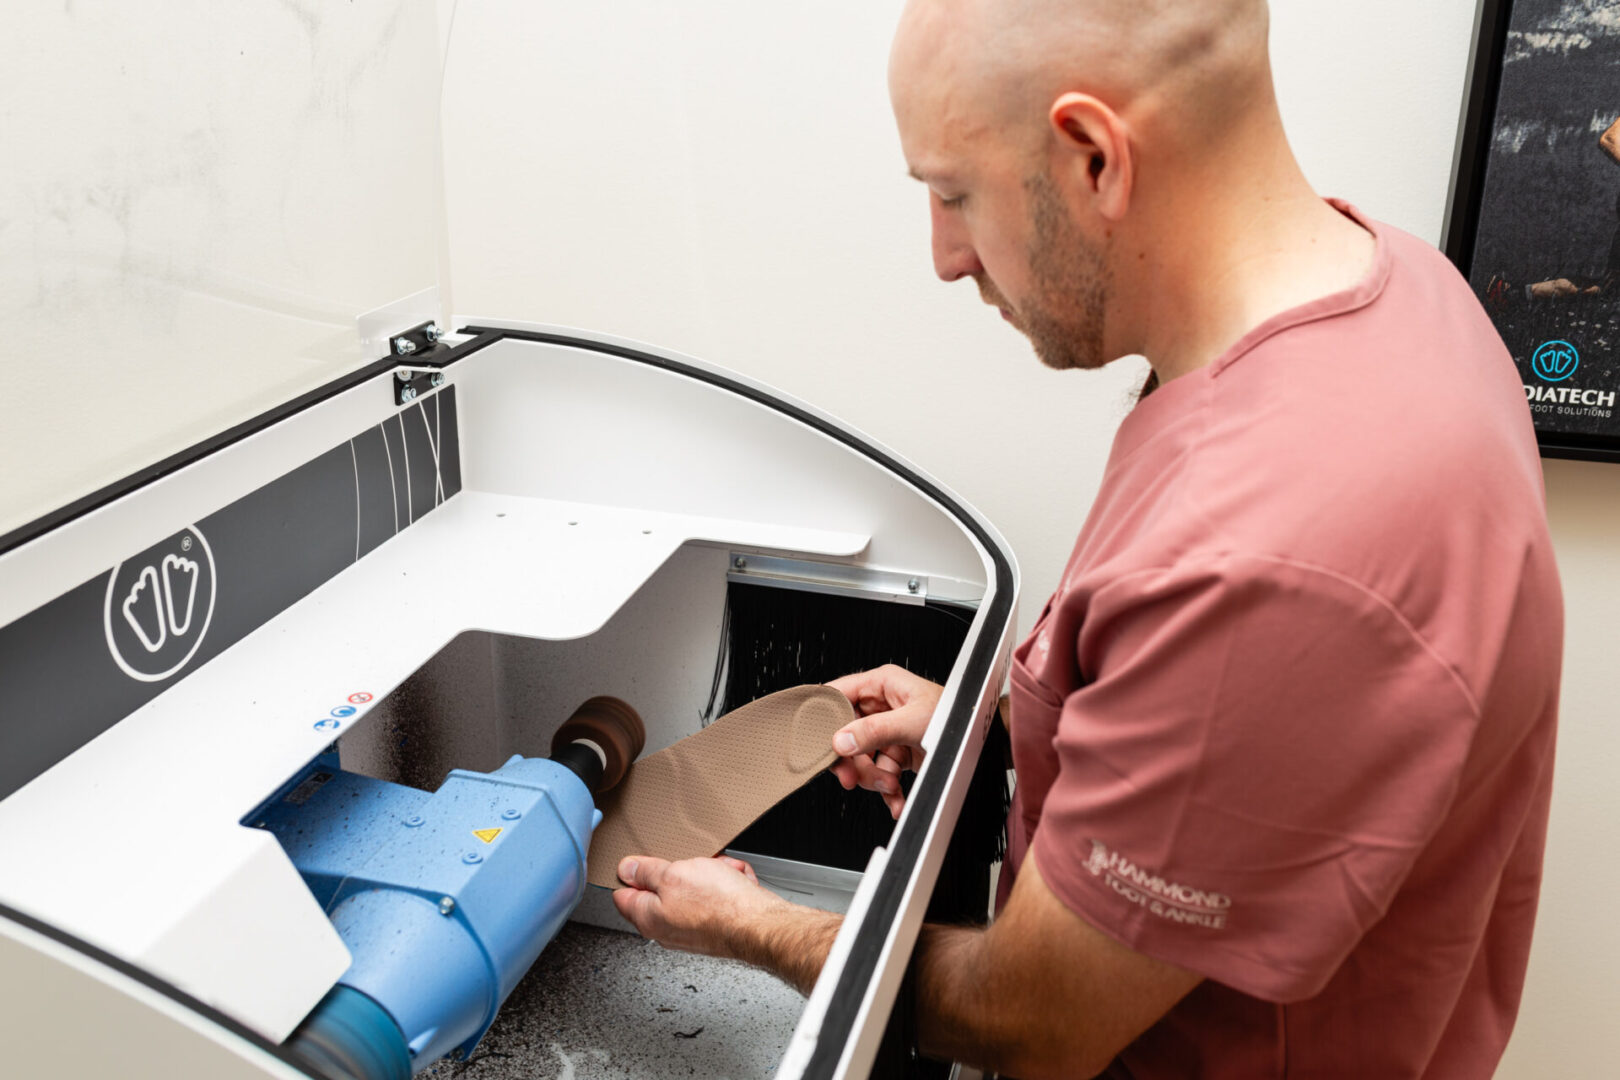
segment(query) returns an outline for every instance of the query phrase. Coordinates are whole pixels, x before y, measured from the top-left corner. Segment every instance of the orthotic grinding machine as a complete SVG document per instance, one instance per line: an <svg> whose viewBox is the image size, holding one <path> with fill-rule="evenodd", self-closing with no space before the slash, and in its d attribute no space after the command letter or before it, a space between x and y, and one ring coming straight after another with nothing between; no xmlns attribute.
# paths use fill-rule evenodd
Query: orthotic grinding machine
<svg viewBox="0 0 1620 1080"><path fill-rule="evenodd" d="M353 964L288 1043L293 1052L336 1080L403 1080L452 1051L465 1059L493 1022L498 1008L584 896L586 854L591 832L601 819L592 797L617 784L646 741L642 721L626 703L600 696L587 702L558 730L550 760L514 756L492 774L454 770L435 794L341 770L334 754L319 759L261 811L255 825L275 834L354 956Z"/></svg>

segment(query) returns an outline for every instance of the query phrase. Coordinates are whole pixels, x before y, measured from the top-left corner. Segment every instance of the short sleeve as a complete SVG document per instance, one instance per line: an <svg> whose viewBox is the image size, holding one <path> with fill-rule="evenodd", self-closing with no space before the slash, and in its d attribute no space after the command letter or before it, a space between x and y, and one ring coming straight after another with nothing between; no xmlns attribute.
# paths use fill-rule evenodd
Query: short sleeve
<svg viewBox="0 0 1620 1080"><path fill-rule="evenodd" d="M1048 886L1076 913L1136 951L1181 966L1262 999L1284 1003L1314 996L1388 906L1421 850L1449 811L1477 724L1477 711L1465 685L1386 600L1328 572L1272 558L1227 557L1201 567L1140 572L1093 594L1077 646L1089 683L1066 697L1055 696L1057 774L1035 826L1031 847Z"/></svg>

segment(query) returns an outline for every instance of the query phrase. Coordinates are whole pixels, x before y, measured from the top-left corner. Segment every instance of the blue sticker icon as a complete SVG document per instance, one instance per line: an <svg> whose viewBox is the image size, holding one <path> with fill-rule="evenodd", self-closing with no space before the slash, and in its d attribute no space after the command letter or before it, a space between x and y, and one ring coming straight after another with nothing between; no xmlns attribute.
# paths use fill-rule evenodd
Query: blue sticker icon
<svg viewBox="0 0 1620 1080"><path fill-rule="evenodd" d="M1562 340L1546 342L1537 350L1532 359L1532 369L1536 376L1548 382L1562 382L1574 375L1580 364L1580 355L1575 346Z"/></svg>
<svg viewBox="0 0 1620 1080"><path fill-rule="evenodd" d="M328 718L323 718L313 725L315 730L325 731L330 730L335 730L339 725L339 720Z"/></svg>
<svg viewBox="0 0 1620 1080"><path fill-rule="evenodd" d="M357 711L356 707L346 705L331 709L331 715L340 718L346 718L355 715Z"/></svg>

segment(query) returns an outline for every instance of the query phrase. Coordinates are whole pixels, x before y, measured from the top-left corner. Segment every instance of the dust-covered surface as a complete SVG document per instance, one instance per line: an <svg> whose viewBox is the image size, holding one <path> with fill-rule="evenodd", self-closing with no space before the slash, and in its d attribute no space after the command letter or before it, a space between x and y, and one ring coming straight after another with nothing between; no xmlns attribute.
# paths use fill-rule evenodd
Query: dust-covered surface
<svg viewBox="0 0 1620 1080"><path fill-rule="evenodd" d="M1600 137L1620 116L1620 7L1611 0L1515 0L1491 145L1477 245L1470 277L1530 386L1562 390L1620 391L1620 164L1600 144ZM1620 435L1620 409L1589 394L1574 402L1565 396L1535 403L1537 425L1545 430ZM1531 361L1542 346L1558 340L1572 344L1580 357L1577 371L1567 374L1563 365L1539 377ZM1531 300L1523 293L1527 285L1559 279L1599 294Z"/></svg>
<svg viewBox="0 0 1620 1080"><path fill-rule="evenodd" d="M568 923L548 947L502 1009L493 1028L466 1063L442 1062L420 1075L437 1080L624 1080L689 1076L735 1080L773 1076L804 1006L804 998L775 978L741 964L672 952L637 936Z"/></svg>

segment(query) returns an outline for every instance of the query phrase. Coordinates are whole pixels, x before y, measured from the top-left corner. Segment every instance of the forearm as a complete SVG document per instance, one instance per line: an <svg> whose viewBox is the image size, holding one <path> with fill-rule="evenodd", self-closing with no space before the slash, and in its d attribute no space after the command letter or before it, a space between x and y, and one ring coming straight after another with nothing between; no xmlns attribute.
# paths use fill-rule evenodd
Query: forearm
<svg viewBox="0 0 1620 1080"><path fill-rule="evenodd" d="M936 1060L957 1061L993 1068L986 1033L978 1030L988 1018L976 999L975 980L984 977L986 964L983 955L984 932L976 929L925 925L917 942L915 983L918 1049L927 1056Z"/></svg>
<svg viewBox="0 0 1620 1080"><path fill-rule="evenodd" d="M735 958L769 971L808 996L823 968L842 923L840 916L783 901L779 907L774 907L767 917L754 920L734 936L732 952Z"/></svg>
<svg viewBox="0 0 1620 1080"><path fill-rule="evenodd" d="M916 1008L919 1050L928 1058L958 1062L1034 1079L1049 1075L1092 1075L1075 1071L1073 1029L1082 1019L1072 1014L1056 1021L1031 995L1048 996L1026 972L1023 977L1013 975L1005 964L996 964L990 933L982 929L925 925L917 943ZM1051 1071L1053 1062L1059 1062L1057 1073Z"/></svg>

